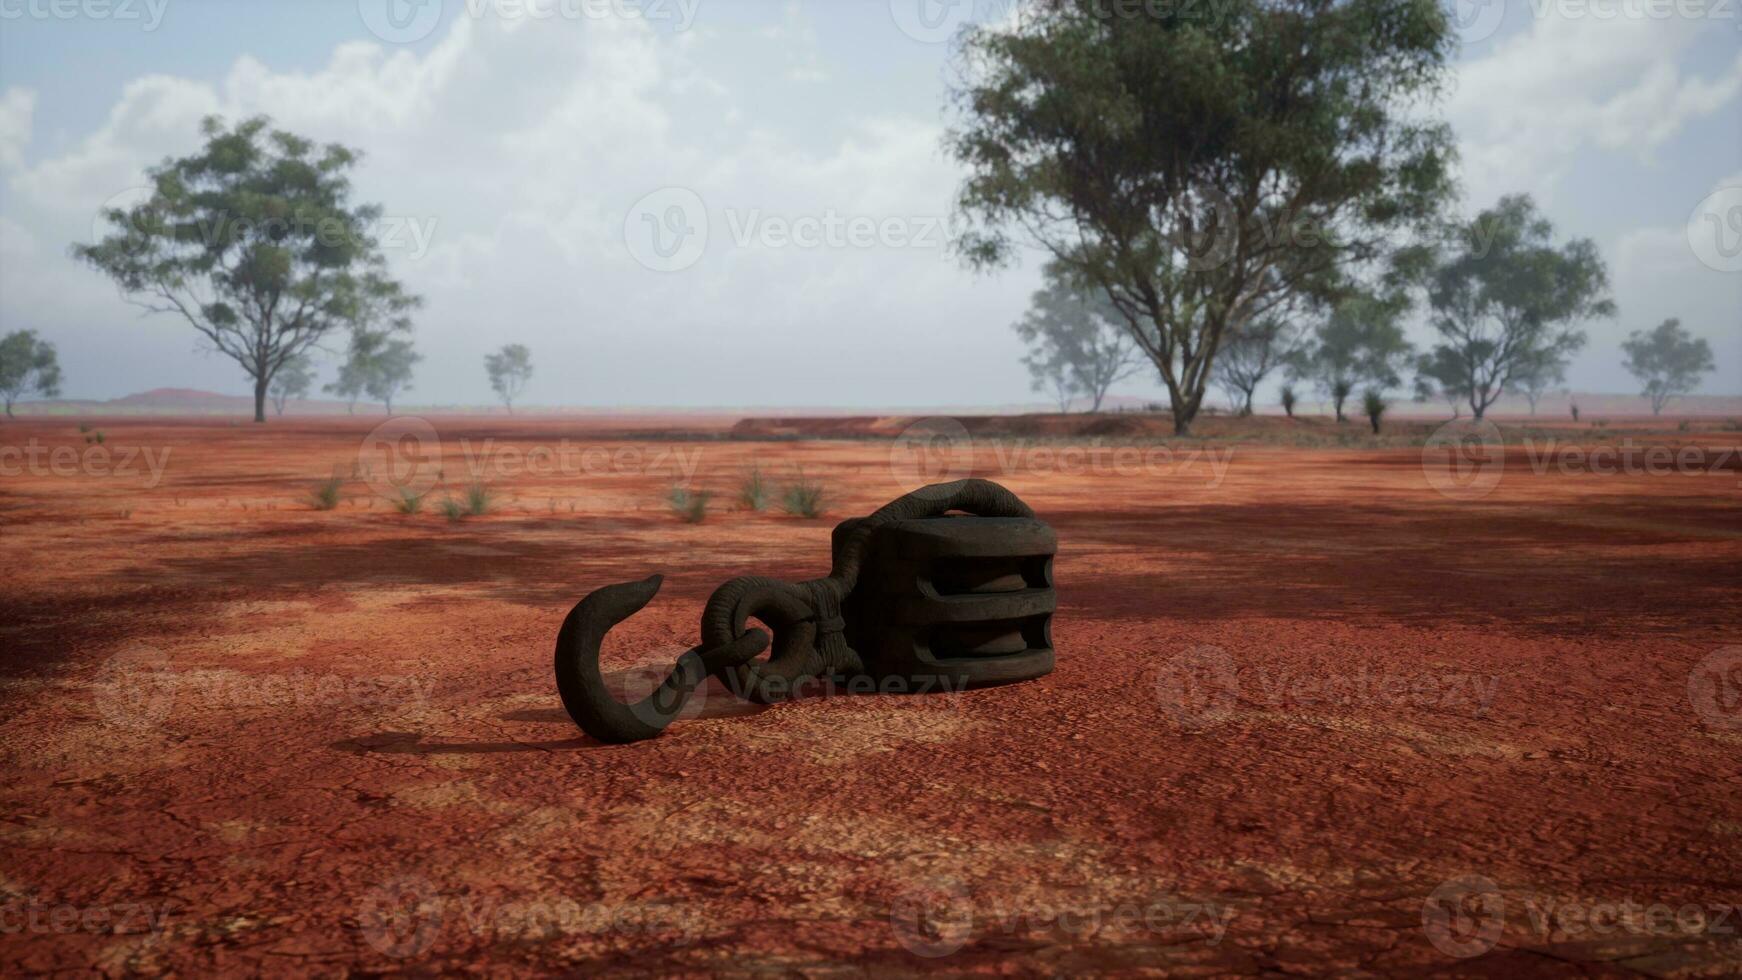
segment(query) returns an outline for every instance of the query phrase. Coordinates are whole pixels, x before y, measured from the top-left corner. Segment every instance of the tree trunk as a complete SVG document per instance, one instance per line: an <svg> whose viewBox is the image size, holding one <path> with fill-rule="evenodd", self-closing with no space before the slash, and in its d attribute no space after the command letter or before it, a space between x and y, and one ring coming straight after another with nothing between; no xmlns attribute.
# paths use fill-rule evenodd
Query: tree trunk
<svg viewBox="0 0 1742 980"><path fill-rule="evenodd" d="M1189 436L1192 419L1192 413L1187 402L1172 391L1170 385L1170 405L1172 410L1174 430L1174 435L1180 437Z"/></svg>
<svg viewBox="0 0 1742 980"><path fill-rule="evenodd" d="M254 422L263 424L266 420L265 407L267 399L267 389L269 381L266 372L262 371L256 378L254 394L254 403L255 407Z"/></svg>

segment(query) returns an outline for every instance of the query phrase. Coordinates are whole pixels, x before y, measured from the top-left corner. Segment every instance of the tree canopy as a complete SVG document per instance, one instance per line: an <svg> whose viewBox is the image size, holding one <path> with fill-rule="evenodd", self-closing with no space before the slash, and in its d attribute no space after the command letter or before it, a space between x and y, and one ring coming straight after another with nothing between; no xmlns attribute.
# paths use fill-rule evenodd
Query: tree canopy
<svg viewBox="0 0 1742 980"><path fill-rule="evenodd" d="M1539 213L1528 195L1508 196L1470 222L1450 228L1442 240L1424 247L1428 257L1423 264L1430 323L1441 338L1433 357L1456 377L1456 384L1442 387L1463 393L1477 419L1508 390L1514 390L1528 373L1549 371L1586 343L1581 321L1614 314L1615 306L1608 296L1607 271L1594 242L1581 238L1557 246L1551 223Z"/></svg>
<svg viewBox="0 0 1742 980"><path fill-rule="evenodd" d="M1275 370L1288 362L1298 344L1300 331L1297 323L1280 314L1268 314L1246 324L1227 341L1215 364L1213 374L1215 380L1229 395L1238 401L1237 410L1243 415L1252 415L1254 397L1258 386Z"/></svg>
<svg viewBox="0 0 1742 980"><path fill-rule="evenodd" d="M1133 374L1138 366L1134 345L1119 321L1118 315L1098 292L1086 292L1074 286L1058 266L1049 264L1045 272L1045 285L1032 296L1029 309L1013 328L1031 350L1023 359L1029 369L1034 391L1050 391L1063 412L1075 396L1088 397L1091 412L1099 411L1111 385Z"/></svg>
<svg viewBox="0 0 1742 980"><path fill-rule="evenodd" d="M18 399L28 393L51 397L58 395L61 376L55 347L50 343L39 339L33 330L20 330L9 334L0 340L0 396L4 401L5 412L8 418L14 417L13 408Z"/></svg>
<svg viewBox="0 0 1742 980"><path fill-rule="evenodd" d="M533 372L529 348L520 344L506 344L498 352L486 355L485 366L492 388L503 401L508 410L512 415L514 400L522 393Z"/></svg>
<svg viewBox="0 0 1742 980"><path fill-rule="evenodd" d="M306 397L315 379L313 362L306 353L292 358L285 362L275 374L269 390L276 415L282 416L288 399Z"/></svg>
<svg viewBox="0 0 1742 980"><path fill-rule="evenodd" d="M73 245L73 255L112 278L130 300L151 312L176 315L192 325L210 348L236 361L254 382L255 421L264 422L267 391L275 374L294 358L314 348L335 331L384 324L405 328L418 301L386 274L386 263L371 228L381 215L379 206L351 204L349 173L360 156L338 144L321 145L271 126L265 116L247 119L230 128L213 116L202 123L205 146L193 156L167 160L150 171L151 196L133 207L104 212L115 229L98 243Z"/></svg>
<svg viewBox="0 0 1742 980"><path fill-rule="evenodd" d="M1642 394L1650 398L1654 415L1659 414L1670 399L1696 389L1702 374L1716 369L1713 354L1707 339L1692 337L1681 325L1679 319L1669 318L1650 331L1633 331L1622 345L1627 369L1643 384Z"/></svg>
<svg viewBox="0 0 1742 980"><path fill-rule="evenodd" d="M1358 388L1369 388L1379 394L1402 383L1401 374L1409 362L1413 350L1399 322L1408 302L1401 296L1356 295L1337 304L1324 319L1317 323L1307 341L1290 357L1289 375L1309 380L1332 401L1337 421L1345 420L1344 406L1350 394Z"/></svg>
<svg viewBox="0 0 1742 980"><path fill-rule="evenodd" d="M1396 232L1421 226L1438 215L1450 192L1451 134L1423 110L1441 89L1456 42L1444 9L1432 0L1230 0L1211 18L1185 4L1140 10L1092 0L1047 0L1022 9L1015 23L966 29L953 94L957 118L946 146L969 173L958 195L959 248L969 264L984 268L1009 262L1022 244L1040 247L1084 286L1101 289L1168 389L1176 432L1189 432L1223 342L1247 323L1297 296L1333 298L1345 288L1345 271L1380 256Z"/></svg>

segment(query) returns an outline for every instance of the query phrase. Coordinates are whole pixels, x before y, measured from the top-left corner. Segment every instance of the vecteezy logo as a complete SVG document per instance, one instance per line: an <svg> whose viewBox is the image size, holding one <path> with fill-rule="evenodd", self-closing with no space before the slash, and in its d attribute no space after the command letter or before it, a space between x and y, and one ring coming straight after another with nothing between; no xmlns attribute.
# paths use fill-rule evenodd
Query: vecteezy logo
<svg viewBox="0 0 1742 980"><path fill-rule="evenodd" d="M1457 0L1453 3L1451 13L1454 28L1464 43L1468 44L1484 40L1492 36L1501 25L1506 5L1505 0Z"/></svg>
<svg viewBox="0 0 1742 980"><path fill-rule="evenodd" d="M1726 186L1718 189L1701 201L1690 216L1687 229L1688 240L1695 255L1702 264L1717 272L1742 272L1742 186Z"/></svg>
<svg viewBox="0 0 1742 980"><path fill-rule="evenodd" d="M128 643L115 652L101 667L95 688L96 706L100 715L110 724L127 729L140 730L155 727L169 715L176 700L178 679L164 654L156 648L142 643Z"/></svg>
<svg viewBox="0 0 1742 980"><path fill-rule="evenodd" d="M92 218L90 243L98 243L110 234L128 231L134 222L133 209L153 197L153 189L145 186L135 186L116 193L102 203ZM139 224L146 224L142 219ZM118 219L111 217L114 213Z"/></svg>
<svg viewBox="0 0 1742 980"><path fill-rule="evenodd" d="M679 709L680 693L664 683L674 670L651 663L619 672L606 678L607 686L617 700L631 706L632 713L645 723L652 725L664 725L667 719L680 720L692 719L701 715L708 699L710 680L699 660L686 667L701 677ZM685 668L685 662L679 659L680 669Z"/></svg>
<svg viewBox="0 0 1742 980"><path fill-rule="evenodd" d="M943 43L949 41L974 13L975 0L890 0L891 15L898 29L907 36L923 43Z"/></svg>
<svg viewBox="0 0 1742 980"><path fill-rule="evenodd" d="M1185 205L1189 220L1178 221L1167 234L1166 239L1183 258L1185 267L1192 271L1209 271L1226 264L1234 255L1239 235L1239 215L1231 200L1215 188L1203 188L1194 203Z"/></svg>
<svg viewBox="0 0 1742 980"><path fill-rule="evenodd" d="M675 272L692 266L700 259L707 245L709 230L706 206L699 194L687 188L667 187L646 194L630 208L624 222L624 238L631 255L646 268L661 272Z"/></svg>
<svg viewBox="0 0 1742 980"><path fill-rule="evenodd" d="M367 29L378 38L389 43L404 44L412 43L427 37L438 25L442 14L443 0L358 0L359 14Z"/></svg>
<svg viewBox="0 0 1742 980"><path fill-rule="evenodd" d="M947 956L961 949L971 937L974 925L971 903L965 889L955 881L937 881L925 883L905 890L892 903L890 917L892 930L901 946L917 956L932 958Z"/></svg>
<svg viewBox="0 0 1742 980"><path fill-rule="evenodd" d="M1690 700L1702 721L1714 729L1742 730L1742 647L1732 646L1717 650L1702 660L1689 676L1688 691Z"/></svg>
<svg viewBox="0 0 1742 980"><path fill-rule="evenodd" d="M1487 496L1499 484L1504 467L1504 442L1497 426L1486 420L1454 420L1438 427L1424 443L1421 456L1423 473L1429 485L1442 495L1452 499L1471 500Z"/></svg>
<svg viewBox="0 0 1742 980"><path fill-rule="evenodd" d="M1504 898L1493 881L1480 875L1466 875L1443 882L1425 899L1422 915L1423 930L1434 947L1446 955L1462 959L1481 955L1493 949L1501 937L1504 927Z"/></svg>
<svg viewBox="0 0 1742 980"><path fill-rule="evenodd" d="M918 491L929 485L950 482L971 476L973 472L973 441L965 426L958 419L947 417L930 417L921 419L907 426L892 442L889 461L891 475L904 492Z"/></svg>
<svg viewBox="0 0 1742 980"><path fill-rule="evenodd" d="M1163 663L1156 678L1156 690L1163 712L1176 723L1189 730L1199 729L1232 711L1238 697L1238 676L1233 658L1220 647L1204 645L1190 648Z"/></svg>
<svg viewBox="0 0 1742 980"><path fill-rule="evenodd" d="M378 425L364 439L358 449L358 472L374 492L391 500L423 496L440 482L442 464L441 440L433 425L420 417L400 416Z"/></svg>
<svg viewBox="0 0 1742 980"><path fill-rule="evenodd" d="M421 955L433 944L441 929L442 901L431 881L417 876L399 876L372 888L364 897L359 908L358 922L362 936L371 948L391 958L400 959Z"/></svg>

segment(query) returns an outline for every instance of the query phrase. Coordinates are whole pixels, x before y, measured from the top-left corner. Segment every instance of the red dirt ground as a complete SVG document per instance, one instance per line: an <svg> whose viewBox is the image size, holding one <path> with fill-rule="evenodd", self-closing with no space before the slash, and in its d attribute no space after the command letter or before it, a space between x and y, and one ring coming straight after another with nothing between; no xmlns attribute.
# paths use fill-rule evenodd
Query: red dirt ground
<svg viewBox="0 0 1742 980"><path fill-rule="evenodd" d="M0 555L10 573L0 604L4 784L0 798L0 973L432 973L1057 973L1722 976L1742 971L1742 497L1733 430L1563 434L1555 454L1512 444L1491 493L1434 490L1415 444L1306 448L1238 441L1119 445L978 442L973 470L1013 488L1059 529L1057 672L1037 682L952 695L835 696L758 709L711 689L699 712L650 743L606 747L581 736L559 707L549 665L552 638L571 603L595 586L665 571L666 591L613 634L606 656L627 685L692 642L707 592L736 573L803 578L826 572L829 527L913 487L883 439L729 441L729 419L696 422L682 438L586 419L436 419L447 486L463 487L467 456L490 455L494 511L450 524L434 507L403 516L369 488L382 471L353 469L373 420L97 421L107 458L69 421L25 420L1 426ZM750 464L783 481L800 466L834 493L825 519L733 510L732 488ZM694 464L694 485L720 492L705 524L677 522L663 495ZM1635 465L1617 469L1565 451L1629 440ZM308 491L334 469L349 475L336 510L313 509ZM1648 448L1698 447L1665 472L1645 472Z"/></svg>

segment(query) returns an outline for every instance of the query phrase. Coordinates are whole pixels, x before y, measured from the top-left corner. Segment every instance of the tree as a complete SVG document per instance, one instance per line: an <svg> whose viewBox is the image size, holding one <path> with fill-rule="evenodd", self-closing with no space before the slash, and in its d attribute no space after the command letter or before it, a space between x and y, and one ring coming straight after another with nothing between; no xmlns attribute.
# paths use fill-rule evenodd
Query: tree
<svg viewBox="0 0 1742 980"><path fill-rule="evenodd" d="M1373 434L1378 435L1381 430L1382 418L1389 405L1382 391L1374 388L1367 388L1363 394L1363 410L1370 422Z"/></svg>
<svg viewBox="0 0 1742 980"><path fill-rule="evenodd" d="M1701 374L1715 370L1715 362L1708 340L1694 337L1681 327L1679 319L1670 317L1649 332L1633 331L1622 345L1626 367L1643 385L1642 394L1651 399L1653 414L1658 415L1671 398L1690 392L1698 385Z"/></svg>
<svg viewBox="0 0 1742 980"><path fill-rule="evenodd" d="M1298 329L1281 316L1270 315L1248 323L1232 337L1217 359L1213 372L1214 379L1237 405L1241 415L1252 415L1256 389L1269 374L1287 361L1297 342Z"/></svg>
<svg viewBox="0 0 1742 980"><path fill-rule="evenodd" d="M513 402L523 390L533 371L528 347L518 344L509 344L502 347L500 351L486 356L485 363L491 386L503 401L511 415L513 411Z"/></svg>
<svg viewBox="0 0 1742 980"><path fill-rule="evenodd" d="M1049 394L1059 413L1066 413L1079 391L1076 380L1063 356L1057 351L1032 350L1021 359L1029 371L1031 379L1031 390Z"/></svg>
<svg viewBox="0 0 1742 980"><path fill-rule="evenodd" d="M1461 379L1455 387L1464 394L1477 420L1526 373L1547 371L1584 345L1585 335L1577 325L1581 320L1615 314L1614 304L1607 296L1607 272L1593 241L1581 238L1556 247L1551 223L1541 216L1527 195L1508 196L1468 224L1451 230L1449 241L1426 246L1434 254L1425 266L1431 324L1442 338L1435 351L1442 351Z"/></svg>
<svg viewBox="0 0 1742 980"><path fill-rule="evenodd" d="M1013 328L1031 350L1022 360L1029 367L1034 391L1051 390L1061 412L1067 411L1073 394L1083 394L1091 400L1090 412L1098 412L1111 385L1133 374L1139 365L1134 347L1117 314L1095 291L1085 290L1070 281L1066 269L1050 262L1044 272L1045 286L1033 294L1029 310Z"/></svg>
<svg viewBox="0 0 1742 980"><path fill-rule="evenodd" d="M1511 389L1525 396L1532 416L1536 414L1539 401L1551 388L1564 383L1569 360L1564 351L1543 350L1523 359L1513 374Z"/></svg>
<svg viewBox="0 0 1742 980"><path fill-rule="evenodd" d="M60 393L61 374L55 348L50 342L39 340L33 330L20 330L7 335L0 343L0 396L3 400L7 418L14 418L13 406L22 395L35 394L46 397L55 397Z"/></svg>
<svg viewBox="0 0 1742 980"><path fill-rule="evenodd" d="M1449 348L1439 347L1418 357L1415 364L1415 375L1414 384L1416 400L1424 402L1436 398L1445 400L1452 410L1454 419L1461 417L1461 404L1468 397L1464 386L1466 377L1459 359Z"/></svg>
<svg viewBox="0 0 1742 980"><path fill-rule="evenodd" d="M415 363L422 361L422 356L414 352L410 341L405 339L388 339L368 359L368 370L365 376L364 390L373 398L383 402L387 413L392 415L394 399L402 392L409 389Z"/></svg>
<svg viewBox="0 0 1742 980"><path fill-rule="evenodd" d="M387 341L388 333L376 330L360 329L352 332L345 361L340 366L337 378L323 388L327 392L346 398L348 414L354 414L356 401L366 392L373 367L373 361Z"/></svg>
<svg viewBox="0 0 1742 980"><path fill-rule="evenodd" d="M150 312L176 314L191 324L211 348L235 360L254 382L255 422L264 422L267 394L274 375L293 358L314 348L335 331L363 326L377 319L400 319L419 302L385 275L385 260L369 229L382 213L375 205L351 206L349 173L359 154L335 143L324 146L270 126L266 117L255 117L228 128L215 116L202 122L205 147L193 156L168 160L148 172L153 193L132 209L108 209L103 216L117 228L96 244L74 244L73 255L112 278L131 301Z"/></svg>
<svg viewBox="0 0 1742 980"><path fill-rule="evenodd" d="M314 378L314 370L312 361L307 355L300 355L285 362L274 376L269 392L273 402L276 415L283 416L287 399L305 397L313 384Z"/></svg>
<svg viewBox="0 0 1742 980"><path fill-rule="evenodd" d="M1424 223L1440 210L1450 191L1451 131L1420 112L1446 79L1456 40L1442 5L1414 0L1229 0L1212 19L1183 4L1138 15L1104 0L1043 0L1024 7L1015 22L966 28L959 48L960 80L951 90L957 113L945 147L968 172L957 199L960 253L976 269L1003 265L1026 243L1040 247L1079 281L1101 289L1168 389L1176 434L1188 434L1225 339L1294 296L1334 296L1347 269L1381 255L1392 233Z"/></svg>
<svg viewBox="0 0 1742 980"><path fill-rule="evenodd" d="M1332 402L1337 422L1345 421L1344 406L1350 394L1363 385L1380 393L1401 383L1400 371L1413 352L1398 322L1405 303L1401 296L1357 295L1336 305L1325 319L1317 324L1311 336L1289 361L1288 369L1292 378L1311 380Z"/></svg>

